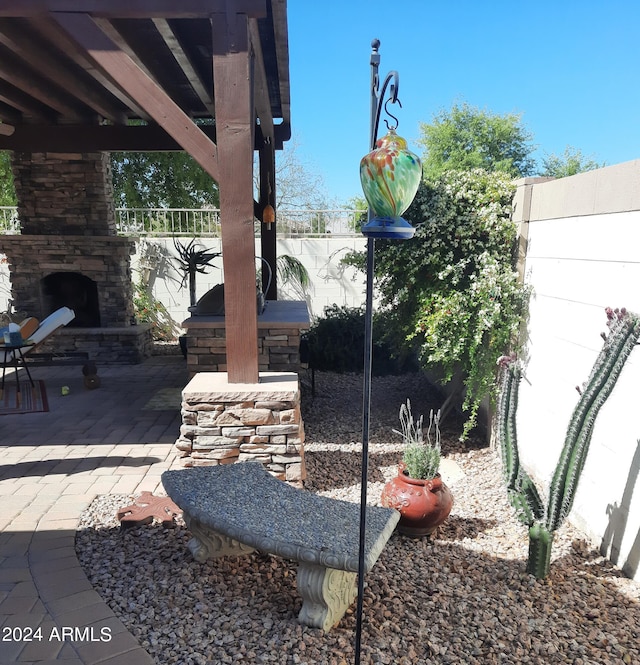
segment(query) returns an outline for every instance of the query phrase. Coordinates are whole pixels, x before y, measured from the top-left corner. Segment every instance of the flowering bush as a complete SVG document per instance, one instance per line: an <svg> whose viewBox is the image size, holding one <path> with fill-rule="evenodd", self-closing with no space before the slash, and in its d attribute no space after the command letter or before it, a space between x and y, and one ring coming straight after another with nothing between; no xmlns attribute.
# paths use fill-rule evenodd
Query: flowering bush
<svg viewBox="0 0 640 665"><path fill-rule="evenodd" d="M525 309L528 295L525 289L519 285L517 273L487 252L482 252L477 259L474 272L468 277L468 284L459 290L463 280L461 276L469 262L463 260L440 273L439 278L454 288L423 296L413 336L420 340L421 361L427 366L436 363L444 369L446 380L450 379L457 365L464 368L466 393L462 407L468 414L463 436L466 436L475 423L480 402L486 394L492 395L495 388L495 369L496 355L511 347L517 338L522 314Z"/></svg>
<svg viewBox="0 0 640 665"><path fill-rule="evenodd" d="M151 333L153 341L173 342L177 339L179 332L179 328L170 315L163 304L153 296L147 284L141 279L133 284L134 289L133 300L135 315L138 323L151 323Z"/></svg>
<svg viewBox="0 0 640 665"><path fill-rule="evenodd" d="M417 346L424 367L438 367L443 373L445 382L450 380L456 370L462 369L465 391L463 407L467 415L463 438L475 424L479 405L485 395L495 393L495 360L514 345L528 299L528 292L519 282L515 268L517 229L510 216L515 186L507 174L476 169L469 171L448 171L432 182L424 181L404 217L417 227L414 239L404 242L380 240L376 242L375 273L382 306L392 317L397 344Z"/></svg>

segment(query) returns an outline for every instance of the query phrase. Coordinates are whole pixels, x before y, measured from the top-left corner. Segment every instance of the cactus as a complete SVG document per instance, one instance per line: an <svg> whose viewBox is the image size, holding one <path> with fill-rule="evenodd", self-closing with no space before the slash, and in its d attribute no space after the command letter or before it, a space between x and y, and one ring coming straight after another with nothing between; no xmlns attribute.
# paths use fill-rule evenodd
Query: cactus
<svg viewBox="0 0 640 665"><path fill-rule="evenodd" d="M553 535L570 512L579 481L586 459L597 415L613 389L631 352L640 338L640 317L623 309L607 309L609 335L603 335L605 342L584 385L568 426L564 444L550 484L548 504L545 509L535 485L519 462L517 442L516 415L519 384L523 373L514 355L499 359L503 374L497 418L497 435L503 463L503 474L509 498L519 520L529 528L529 553L527 572L544 579L549 571Z"/></svg>
<svg viewBox="0 0 640 665"><path fill-rule="evenodd" d="M523 374L514 355L501 359L500 363L504 369L500 394L500 401L498 411L498 437L503 464L503 474L508 493L509 500L514 509L519 520L526 526L531 527L535 521L543 518L545 513L542 501L535 485L526 472L520 465L518 453L516 419L519 384Z"/></svg>

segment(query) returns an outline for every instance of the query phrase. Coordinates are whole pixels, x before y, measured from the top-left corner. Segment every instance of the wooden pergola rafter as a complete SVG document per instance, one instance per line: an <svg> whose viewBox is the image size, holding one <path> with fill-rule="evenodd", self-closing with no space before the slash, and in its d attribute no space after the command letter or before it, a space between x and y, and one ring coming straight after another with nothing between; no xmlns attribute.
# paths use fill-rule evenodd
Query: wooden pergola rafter
<svg viewBox="0 0 640 665"><path fill-rule="evenodd" d="M0 149L28 152L54 152L150 150L186 150L219 185L225 286L228 373L230 383L254 383L258 381L257 320L255 284L254 216L275 200L274 154L290 136L286 0L0 0ZM257 203L253 197L253 150L260 151L260 195ZM275 235L272 231L263 235L263 255L275 261Z"/></svg>

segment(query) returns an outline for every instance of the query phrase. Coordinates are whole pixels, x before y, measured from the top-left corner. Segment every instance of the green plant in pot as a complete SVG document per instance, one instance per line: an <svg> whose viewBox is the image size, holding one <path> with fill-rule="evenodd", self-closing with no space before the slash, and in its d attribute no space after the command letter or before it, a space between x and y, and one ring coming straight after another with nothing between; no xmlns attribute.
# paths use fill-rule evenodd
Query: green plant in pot
<svg viewBox="0 0 640 665"><path fill-rule="evenodd" d="M449 517L453 502L453 498L447 486L443 483L439 472L441 457L439 414L430 413L429 424L425 435L422 415L417 421L412 417L410 400L401 405L399 416L402 431L393 430L404 438L405 448L402 461L399 465L397 476L385 485L381 499L382 505L396 509L402 514L397 528L400 532L411 537L422 537L430 534Z"/></svg>
<svg viewBox="0 0 640 665"><path fill-rule="evenodd" d="M588 378L580 392L580 397L569 422L564 443L549 488L547 504L545 505L533 481L521 465L518 448L516 420L519 386L522 376L522 369L515 355L501 357L498 361L502 368L502 386L497 415L497 438L503 462L503 473L509 499L519 520L529 529L529 547L527 572L540 579L546 578L549 572L554 534L571 511L582 471L586 461L597 416L613 389L628 358L640 339L640 316L624 309L606 309L609 333L603 336L605 341Z"/></svg>

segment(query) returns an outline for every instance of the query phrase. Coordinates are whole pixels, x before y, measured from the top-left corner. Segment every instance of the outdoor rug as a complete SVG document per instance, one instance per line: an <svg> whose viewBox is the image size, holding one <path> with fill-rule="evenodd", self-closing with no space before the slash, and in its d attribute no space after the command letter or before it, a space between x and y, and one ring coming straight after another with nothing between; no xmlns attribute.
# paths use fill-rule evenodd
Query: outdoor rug
<svg viewBox="0 0 640 665"><path fill-rule="evenodd" d="M28 381L21 382L20 401L20 405L17 404L16 393L16 386L15 382L8 379L5 385L4 393L0 402L0 415L8 415L25 413L48 412L49 408L44 381L40 380L35 380L35 388L32 389Z"/></svg>

